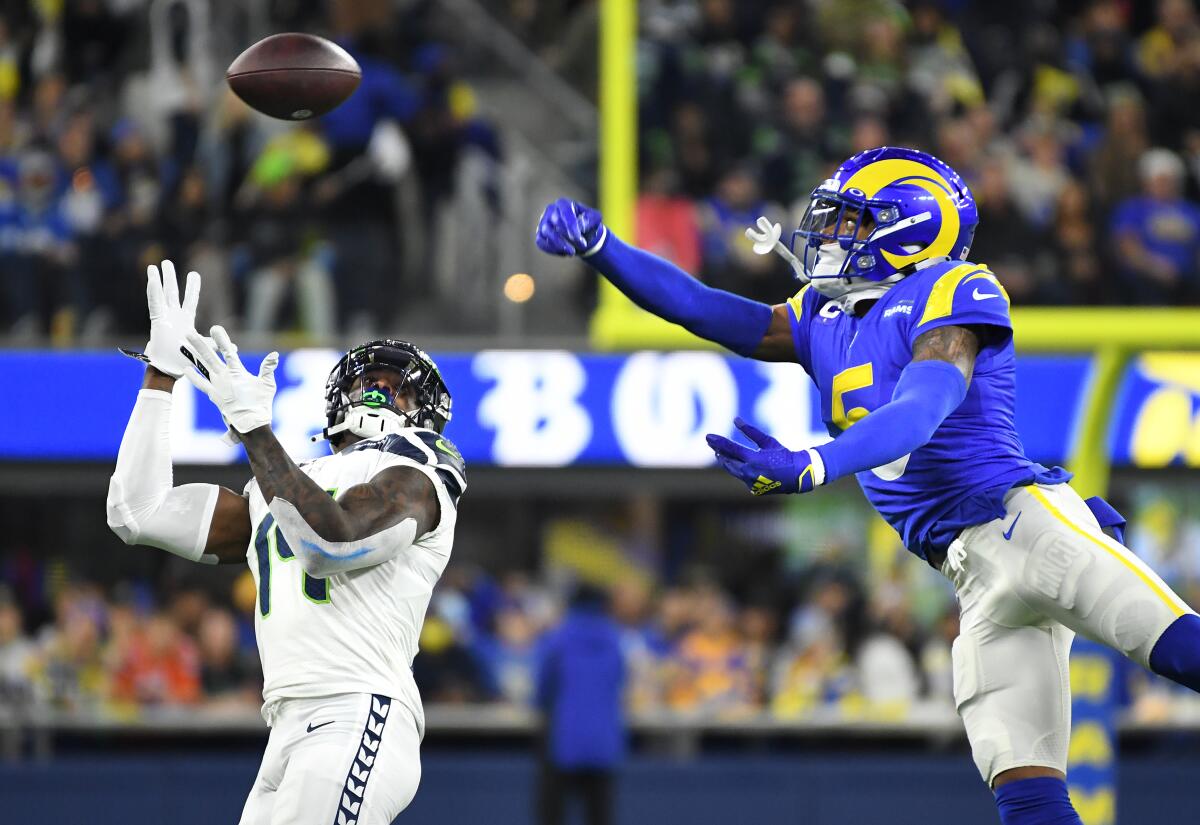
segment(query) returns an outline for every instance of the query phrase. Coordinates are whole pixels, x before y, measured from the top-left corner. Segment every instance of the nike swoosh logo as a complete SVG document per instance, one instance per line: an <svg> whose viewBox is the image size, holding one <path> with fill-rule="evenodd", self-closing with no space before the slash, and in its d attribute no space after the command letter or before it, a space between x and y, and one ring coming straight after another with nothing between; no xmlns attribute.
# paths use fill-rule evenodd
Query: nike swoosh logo
<svg viewBox="0 0 1200 825"><path fill-rule="evenodd" d="M307 732L310 733L318 729L333 723L333 722L337 720L332 720L315 726L310 722L307 727Z"/></svg>
<svg viewBox="0 0 1200 825"><path fill-rule="evenodd" d="M1008 530L1003 533L1004 538L1006 541L1010 541L1014 530L1016 525L1019 520L1022 511L1019 511L1016 517L1011 524Z"/></svg>
<svg viewBox="0 0 1200 825"><path fill-rule="evenodd" d="M989 293L981 293L976 287L972 293L974 300L982 300L1001 297L999 294Z"/></svg>

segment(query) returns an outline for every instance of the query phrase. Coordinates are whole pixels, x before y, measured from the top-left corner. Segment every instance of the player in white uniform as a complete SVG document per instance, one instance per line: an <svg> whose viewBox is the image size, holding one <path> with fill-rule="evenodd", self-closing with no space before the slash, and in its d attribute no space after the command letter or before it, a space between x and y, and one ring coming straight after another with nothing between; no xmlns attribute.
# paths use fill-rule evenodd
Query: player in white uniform
<svg viewBox="0 0 1200 825"><path fill-rule="evenodd" d="M424 729L423 711L411 670L425 611L451 552L458 500L465 488L465 468L456 448L439 433L450 418L451 397L431 359L414 345L390 339L367 343L345 354L327 382L325 430L334 454L297 465L286 455L270 429L276 353L269 354L257 376L244 369L225 330L216 326L207 340L193 329L200 276L191 272L181 303L172 265L148 272L151 338L141 359L147 362L146 376L123 439L108 496L108 525L127 543L149 544L201 563L248 562L257 584L256 634L265 678L263 716L272 727L264 758L241 817L241 825L386 825L413 800L420 777L419 747ZM175 380L185 374L218 406L233 436L245 446L254 476L242 494L207 483L173 486L169 444L171 392Z"/></svg>

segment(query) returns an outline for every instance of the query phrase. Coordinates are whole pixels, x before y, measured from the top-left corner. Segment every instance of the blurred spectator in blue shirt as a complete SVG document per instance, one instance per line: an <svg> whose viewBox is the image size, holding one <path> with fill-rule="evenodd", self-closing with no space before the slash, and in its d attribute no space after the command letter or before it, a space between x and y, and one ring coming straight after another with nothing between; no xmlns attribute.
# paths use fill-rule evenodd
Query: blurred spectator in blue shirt
<svg viewBox="0 0 1200 825"><path fill-rule="evenodd" d="M537 702L547 716L547 737L539 805L541 825L557 825L564 822L568 797L577 795L584 804L588 825L602 825L611 821L613 771L624 754L624 722L622 708L625 672L621 651L621 630L608 614L606 594L588 586L581 586L574 596L569 610L561 625L542 640L538 655Z"/></svg>
<svg viewBox="0 0 1200 825"><path fill-rule="evenodd" d="M80 267L79 276L83 317L79 320L86 333L94 333L111 328L114 319L124 312L131 316L129 328L144 328L144 313L132 311L145 287L145 279L131 260L129 267L123 267L115 254L114 240L121 226L120 210L133 193L110 160L105 142L97 130L94 116L88 109L81 109L64 118L56 136L56 190L64 217L77 247L79 260L88 262L86 268ZM148 179L156 194L158 186L157 169L152 171Z"/></svg>
<svg viewBox="0 0 1200 825"><path fill-rule="evenodd" d="M17 197L6 210L0 228L0 266L10 333L19 339L48 331L60 342L72 334L76 315L81 302L73 232L56 191L56 168L53 157L48 152L38 149L26 151L19 160Z"/></svg>
<svg viewBox="0 0 1200 825"><path fill-rule="evenodd" d="M407 79L391 65L368 54L351 42L342 42L343 46L352 54L362 70L362 80L356 92L333 111L321 118L320 123L325 136L336 152L345 152L357 155L365 150L376 124L382 120L391 119L401 123L407 122L417 110L420 97Z"/></svg>
<svg viewBox="0 0 1200 825"><path fill-rule="evenodd" d="M535 643L538 628L532 618L518 604L508 604L496 613L494 620L494 634L481 634L475 642L475 652L486 674L492 695L513 705L528 706L533 698L536 663Z"/></svg>
<svg viewBox="0 0 1200 825"><path fill-rule="evenodd" d="M1143 154L1138 164L1144 193L1118 205L1111 224L1119 263L1119 276L1124 282L1128 302L1146 304L1174 303L1195 297L1200 249L1200 208L1181 197L1185 165L1174 153L1157 147Z"/></svg>

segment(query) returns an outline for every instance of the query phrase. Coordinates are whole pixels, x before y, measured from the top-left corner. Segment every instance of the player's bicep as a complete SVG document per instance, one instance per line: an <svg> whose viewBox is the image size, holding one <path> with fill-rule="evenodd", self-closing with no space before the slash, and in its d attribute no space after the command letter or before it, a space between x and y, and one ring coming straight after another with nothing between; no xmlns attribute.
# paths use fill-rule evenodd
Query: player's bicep
<svg viewBox="0 0 1200 825"><path fill-rule="evenodd" d="M379 472L367 482L346 489L337 500L346 512L353 541L373 535L410 518L416 522L418 538L436 528L440 518L440 504L434 483L428 475L413 466L394 465Z"/></svg>
<svg viewBox="0 0 1200 825"><path fill-rule="evenodd" d="M777 362L797 362L798 359L793 336L791 312L787 303L773 306L771 321L763 338L751 356L754 360Z"/></svg>
<svg viewBox="0 0 1200 825"><path fill-rule="evenodd" d="M980 334L976 329L968 326L946 325L934 328L918 336L913 345L913 361L926 361L937 360L952 364L961 372L968 386L973 375L976 358L980 349Z"/></svg>
<svg viewBox="0 0 1200 825"><path fill-rule="evenodd" d="M248 498L222 486L218 491L217 499L205 547L205 553L216 556L220 564L244 562L251 535L251 524Z"/></svg>
<svg viewBox="0 0 1200 825"><path fill-rule="evenodd" d="M766 333L752 357L758 360L798 363L811 373L809 362L809 326L816 304L812 299L817 293L810 293L811 285L806 285L785 303L773 306L771 320Z"/></svg>

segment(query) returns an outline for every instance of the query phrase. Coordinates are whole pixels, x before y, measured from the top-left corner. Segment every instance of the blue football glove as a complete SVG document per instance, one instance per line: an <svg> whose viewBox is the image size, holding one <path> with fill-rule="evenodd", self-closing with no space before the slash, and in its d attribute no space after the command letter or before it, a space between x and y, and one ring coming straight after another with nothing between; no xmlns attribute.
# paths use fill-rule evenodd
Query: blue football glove
<svg viewBox="0 0 1200 825"><path fill-rule="evenodd" d="M738 417L734 423L759 449L748 447L717 434L707 434L706 441L715 452L717 461L727 472L744 482L754 495L800 493L810 492L825 481L824 467L820 457L815 450L790 451L775 439Z"/></svg>
<svg viewBox="0 0 1200 825"><path fill-rule="evenodd" d="M608 234L598 210L565 198L560 198L546 207L539 221L535 235L535 243L540 250L549 254L561 256L590 255L599 250Z"/></svg>

